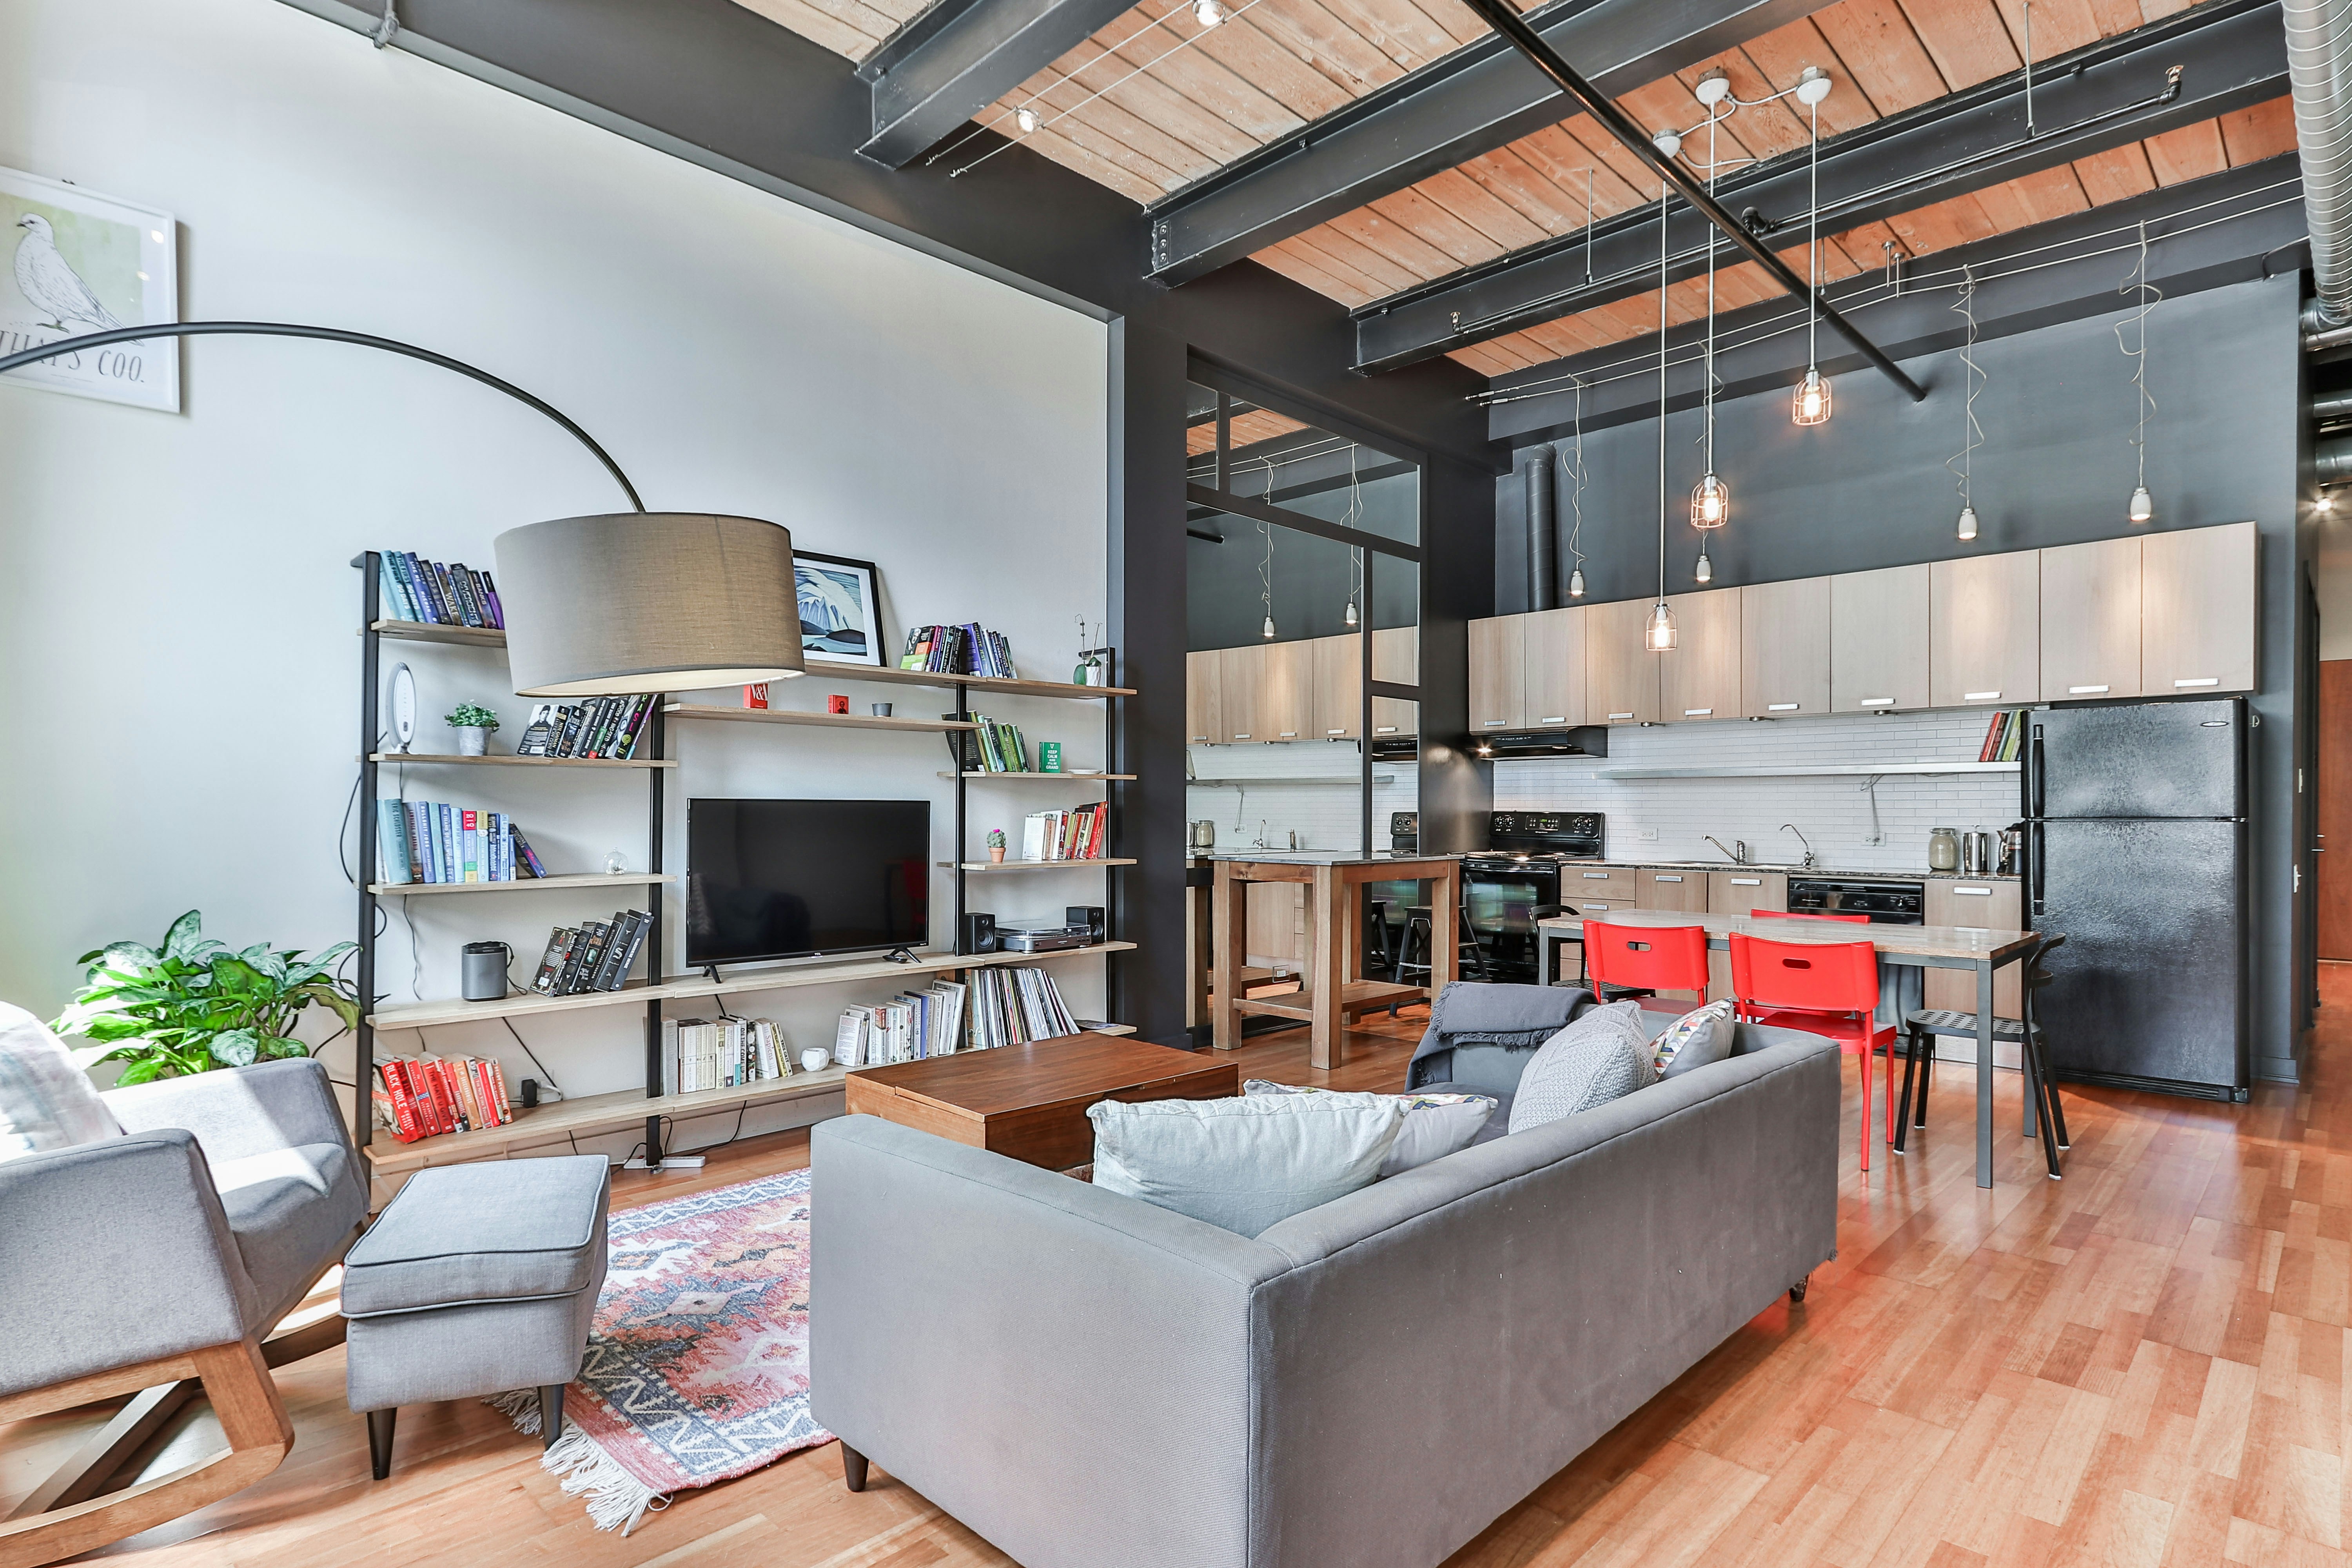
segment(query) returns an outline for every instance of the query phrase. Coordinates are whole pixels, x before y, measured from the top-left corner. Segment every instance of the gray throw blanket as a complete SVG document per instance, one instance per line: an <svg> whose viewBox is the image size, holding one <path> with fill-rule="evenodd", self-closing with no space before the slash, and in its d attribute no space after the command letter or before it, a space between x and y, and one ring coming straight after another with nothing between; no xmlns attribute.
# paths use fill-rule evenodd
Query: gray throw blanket
<svg viewBox="0 0 2352 1568"><path fill-rule="evenodd" d="M1528 1048L1538 1047L1568 1024L1582 1007L1596 1001L1592 992L1582 988L1458 982L1448 984L1431 1007L1430 1023L1409 1064L1407 1090L1450 1080L1452 1050L1459 1043L1490 1044Z"/></svg>

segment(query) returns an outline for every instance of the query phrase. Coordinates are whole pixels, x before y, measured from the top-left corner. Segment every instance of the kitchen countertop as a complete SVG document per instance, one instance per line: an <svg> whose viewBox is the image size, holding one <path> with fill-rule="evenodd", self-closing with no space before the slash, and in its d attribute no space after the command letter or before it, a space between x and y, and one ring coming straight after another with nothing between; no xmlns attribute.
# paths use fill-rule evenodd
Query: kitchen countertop
<svg viewBox="0 0 2352 1568"><path fill-rule="evenodd" d="M1367 854L1357 851L1339 851L1253 849L1244 847L1227 850L1220 849L1192 856L1195 860L1326 866L1378 864L1462 859L1459 854L1396 854L1382 851Z"/></svg>
<svg viewBox="0 0 2352 1568"><path fill-rule="evenodd" d="M1809 868L1784 863L1762 863L1741 865L1721 860L1710 861L1628 858L1620 857L1601 857L1585 864L1599 868L1638 869L1761 872L1816 878L1864 880L1912 880L2019 881L2015 873L1972 876L1957 872L1939 872L1922 869L1887 870L1884 869L1860 870L1823 867Z"/></svg>

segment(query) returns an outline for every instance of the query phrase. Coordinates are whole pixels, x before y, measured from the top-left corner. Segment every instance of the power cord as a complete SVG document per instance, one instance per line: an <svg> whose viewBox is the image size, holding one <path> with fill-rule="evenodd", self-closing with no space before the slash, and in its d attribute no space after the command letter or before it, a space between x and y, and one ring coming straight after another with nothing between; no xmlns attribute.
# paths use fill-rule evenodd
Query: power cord
<svg viewBox="0 0 2352 1568"><path fill-rule="evenodd" d="M560 1101L565 1098L564 1092L514 1026L510 1019L502 1016L500 1021L542 1076L544 1086L543 1093L551 1090L554 1100Z"/></svg>

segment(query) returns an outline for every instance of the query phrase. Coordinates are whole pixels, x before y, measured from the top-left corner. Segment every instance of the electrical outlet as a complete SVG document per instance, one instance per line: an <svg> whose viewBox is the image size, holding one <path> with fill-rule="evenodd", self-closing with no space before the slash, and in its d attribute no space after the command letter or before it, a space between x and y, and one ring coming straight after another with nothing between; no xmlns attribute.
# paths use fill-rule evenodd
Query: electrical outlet
<svg viewBox="0 0 2352 1568"><path fill-rule="evenodd" d="M1658 830L1654 828L1641 828L1636 830L1636 840L1642 842L1657 842L1659 835Z"/></svg>

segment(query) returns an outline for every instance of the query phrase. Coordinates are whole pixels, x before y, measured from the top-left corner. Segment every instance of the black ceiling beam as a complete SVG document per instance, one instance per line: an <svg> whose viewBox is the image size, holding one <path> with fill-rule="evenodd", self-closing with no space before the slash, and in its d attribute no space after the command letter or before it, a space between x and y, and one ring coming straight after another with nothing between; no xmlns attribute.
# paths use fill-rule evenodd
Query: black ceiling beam
<svg viewBox="0 0 2352 1568"><path fill-rule="evenodd" d="M862 156L893 168L903 167L974 118L980 111L1129 10L1130 0L940 0L908 22L856 68L858 76L871 86L872 135L858 150Z"/></svg>
<svg viewBox="0 0 2352 1568"><path fill-rule="evenodd" d="M1492 151L1563 119L1557 88L1497 34L1475 41L1251 153L1151 207L1151 276L1167 284L1185 282L1426 177ZM1555 0L1529 14L1528 23L1613 95L1645 85L1818 10L1824 0Z"/></svg>
<svg viewBox="0 0 2352 1568"><path fill-rule="evenodd" d="M2281 96L2288 90L2284 32L2277 0L2219 0L2036 67L2033 100L2034 137L2028 139L2022 70L1823 141L1819 171L1824 231L1876 221ZM1368 305L1356 312L1358 370L1385 370L1647 291L1656 286L1661 248L1657 208L1650 205L1595 226L1589 252L1582 233L1544 243ZM1807 156L1801 148L1719 181L1717 199L1733 214L1753 213L1779 247L1802 245L1807 203ZM1669 278L1678 280L1704 273L1708 224L1695 211L1676 210L1668 216ZM2186 68L2177 83L2167 80L2175 66Z"/></svg>
<svg viewBox="0 0 2352 1568"><path fill-rule="evenodd" d="M1505 0L1464 0L1469 8L1482 16L1624 148L1642 157L1675 191L1792 297L1811 300L1818 319L1863 354L1869 363L1916 402L1924 400L1927 392L1792 269L1766 243L1721 205L1697 174L1651 142L1649 133L1557 53ZM1661 297L1662 323L1666 301Z"/></svg>

